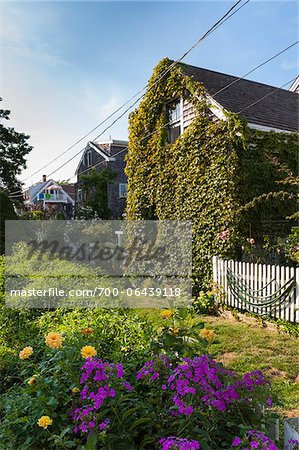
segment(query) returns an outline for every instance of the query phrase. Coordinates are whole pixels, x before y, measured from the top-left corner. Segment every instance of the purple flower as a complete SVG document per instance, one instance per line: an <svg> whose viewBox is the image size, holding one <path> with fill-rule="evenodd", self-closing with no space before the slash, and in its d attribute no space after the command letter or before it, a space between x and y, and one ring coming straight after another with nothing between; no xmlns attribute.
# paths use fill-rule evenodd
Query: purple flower
<svg viewBox="0 0 299 450"><path fill-rule="evenodd" d="M99 429L102 431L104 431L109 425L110 424L110 420L109 419L105 419L104 421L99 424Z"/></svg>
<svg viewBox="0 0 299 450"><path fill-rule="evenodd" d="M122 386L126 389L131 392L133 389L132 385L128 382L122 382Z"/></svg>
<svg viewBox="0 0 299 450"><path fill-rule="evenodd" d="M172 436L172 437L163 438L158 441L161 445L161 450L199 450L200 448L199 442L196 440L190 440L176 437Z"/></svg>
<svg viewBox="0 0 299 450"><path fill-rule="evenodd" d="M232 443L232 446L235 447L239 446L242 442L240 438L239 437L235 437Z"/></svg>
<svg viewBox="0 0 299 450"><path fill-rule="evenodd" d="M239 437L235 437L231 447L237 447L241 445L240 449L245 450L259 449L266 450L278 450L278 449L272 440L263 433L257 430L249 430L245 436L242 441Z"/></svg>

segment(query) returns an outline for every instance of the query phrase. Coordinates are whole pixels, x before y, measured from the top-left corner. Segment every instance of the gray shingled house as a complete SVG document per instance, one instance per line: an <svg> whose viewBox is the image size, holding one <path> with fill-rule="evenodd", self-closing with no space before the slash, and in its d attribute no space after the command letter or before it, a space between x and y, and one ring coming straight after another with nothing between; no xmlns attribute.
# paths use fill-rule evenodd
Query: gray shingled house
<svg viewBox="0 0 299 450"><path fill-rule="evenodd" d="M266 258L269 253L267 249L274 248L287 238L295 224L296 200L295 183L297 172L298 148L298 93L293 91L185 64L175 64L165 57L155 68L146 93L137 109L130 115L129 134L130 138L125 170L128 178L127 219L139 219L170 220L192 220L194 233L193 257L195 278L200 283L206 282L211 273L211 256L218 254L231 258L239 257L243 248L247 249L248 242L254 242Z"/></svg>
<svg viewBox="0 0 299 450"><path fill-rule="evenodd" d="M263 131L292 132L297 132L299 123L298 94L295 90L279 89L273 86L245 79L240 79L234 76L185 64L180 64L183 71L187 76L203 85L207 93L207 99L211 106L211 110L215 117L219 119L225 119L224 111L229 111L234 113L238 113L246 119L249 127ZM182 98L176 102L176 113L177 117L181 117L179 135L183 132L194 118L193 108L189 101L186 101ZM174 119L172 126L174 129L176 124Z"/></svg>
<svg viewBox="0 0 299 450"><path fill-rule="evenodd" d="M107 207L109 210L109 218L115 219L122 218L125 208L127 192L127 180L124 172L126 151L128 142L120 140L111 139L103 142L88 142L83 152L76 170L77 179L76 188L76 211L78 212L82 207L86 206L88 195L93 195L85 187L85 183L84 176L89 175L93 169L100 173L109 170L112 175L110 180L106 183Z"/></svg>

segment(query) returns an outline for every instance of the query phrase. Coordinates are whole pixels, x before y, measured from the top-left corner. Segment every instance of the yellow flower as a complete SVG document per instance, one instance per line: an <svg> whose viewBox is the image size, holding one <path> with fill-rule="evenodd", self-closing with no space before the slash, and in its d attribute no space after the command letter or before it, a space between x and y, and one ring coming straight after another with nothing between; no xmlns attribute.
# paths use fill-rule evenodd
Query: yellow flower
<svg viewBox="0 0 299 450"><path fill-rule="evenodd" d="M83 346L81 350L81 354L84 359L88 358L92 358L92 357L97 355L97 353L96 349L92 346Z"/></svg>
<svg viewBox="0 0 299 450"><path fill-rule="evenodd" d="M85 335L92 334L94 331L92 328L88 327L82 330L82 334Z"/></svg>
<svg viewBox="0 0 299 450"><path fill-rule="evenodd" d="M61 334L53 332L51 332L46 336L45 341L47 346L51 348L55 348L57 349L61 347L62 345L62 338Z"/></svg>
<svg viewBox="0 0 299 450"><path fill-rule="evenodd" d="M71 389L72 393L76 394L76 393L80 392L80 389L78 387L74 387L73 389L72 387L72 391Z"/></svg>
<svg viewBox="0 0 299 450"><path fill-rule="evenodd" d="M162 310L161 312L161 316L165 319L170 318L172 315L172 311L168 310Z"/></svg>
<svg viewBox="0 0 299 450"><path fill-rule="evenodd" d="M200 333L201 337L209 341L212 341L213 340L215 336L215 332L213 330L209 330L205 328L203 329L202 329Z"/></svg>
<svg viewBox="0 0 299 450"><path fill-rule="evenodd" d="M28 382L28 385L32 385L36 383L37 377L37 375L32 375L34 376L30 378Z"/></svg>
<svg viewBox="0 0 299 450"><path fill-rule="evenodd" d="M48 426L52 425L53 421L49 416L44 416L40 417L40 418L37 423L41 428L47 429Z"/></svg>
<svg viewBox="0 0 299 450"><path fill-rule="evenodd" d="M21 352L20 350L19 357L20 359L25 360L23 359L28 359L33 353L33 348L30 346L25 347Z"/></svg>

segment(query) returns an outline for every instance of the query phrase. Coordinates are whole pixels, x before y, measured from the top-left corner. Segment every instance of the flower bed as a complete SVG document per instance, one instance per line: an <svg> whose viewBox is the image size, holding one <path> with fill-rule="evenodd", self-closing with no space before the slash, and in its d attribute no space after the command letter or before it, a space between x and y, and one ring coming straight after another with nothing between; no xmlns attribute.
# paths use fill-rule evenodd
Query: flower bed
<svg viewBox="0 0 299 450"><path fill-rule="evenodd" d="M184 323L179 327L175 321L176 313L163 311L162 315L167 323L158 341L143 354L123 357L119 353L119 360L108 361L104 358L98 342L93 340L93 329L89 327L82 330L81 340L75 341L60 333L50 332L36 349L34 345L20 349L19 355L21 367L20 378L5 394L2 415L3 424L0 439L7 450L18 448L27 449L42 448L53 449L68 448L117 450L126 449L188 450L230 448L256 448L272 450L279 448L269 439L262 441L261 434L272 420L270 391L272 387L261 371L250 372L240 377L217 362L208 353L208 348L215 335L204 328L199 329L197 346L191 341L189 354L185 357L187 345L183 338ZM198 355L198 348L203 349L205 354ZM254 435L257 439L252 442L253 433L261 433ZM186 313L180 312L187 321Z"/></svg>

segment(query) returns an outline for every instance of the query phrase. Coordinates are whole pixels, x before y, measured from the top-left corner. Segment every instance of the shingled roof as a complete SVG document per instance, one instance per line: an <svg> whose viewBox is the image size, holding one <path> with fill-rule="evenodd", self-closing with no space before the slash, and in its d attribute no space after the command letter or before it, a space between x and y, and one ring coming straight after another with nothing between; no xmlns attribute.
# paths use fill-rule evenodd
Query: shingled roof
<svg viewBox="0 0 299 450"><path fill-rule="evenodd" d="M213 97L217 102L228 111L237 113L246 108L248 108L239 114L244 117L251 124L287 131L298 131L299 120L298 93L283 89L277 89L276 87L245 79L242 79ZM186 75L203 84L208 93L213 96L217 92L239 78L237 77L210 70L184 64L180 64ZM249 108L248 106L270 93L272 94Z"/></svg>

